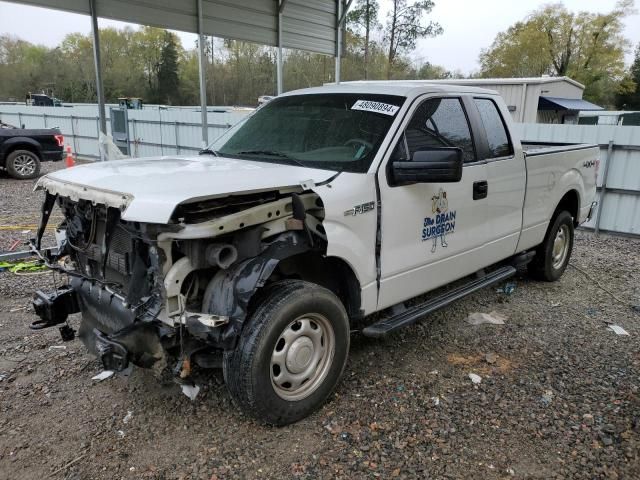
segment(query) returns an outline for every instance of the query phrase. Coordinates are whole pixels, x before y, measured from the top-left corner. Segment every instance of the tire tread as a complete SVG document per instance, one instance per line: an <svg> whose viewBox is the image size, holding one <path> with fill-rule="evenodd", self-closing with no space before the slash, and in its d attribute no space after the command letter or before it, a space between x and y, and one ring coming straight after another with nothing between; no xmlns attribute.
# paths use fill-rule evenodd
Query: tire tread
<svg viewBox="0 0 640 480"><path fill-rule="evenodd" d="M305 415L308 410L308 406L302 405L297 409L292 409L290 401L286 410L277 412L272 409L266 411L259 398L259 392L255 392L252 376L252 360L256 355L266 324L271 320L272 314L285 306L290 301L293 295L299 295L303 292L310 293L319 300L335 299L342 308L345 319L346 312L337 298L331 291L317 285L302 280L282 280L265 288L269 289L261 294L262 301L248 319L235 349L225 352L224 357L224 379L232 398L238 407L253 417L274 425L284 425L295 421Z"/></svg>

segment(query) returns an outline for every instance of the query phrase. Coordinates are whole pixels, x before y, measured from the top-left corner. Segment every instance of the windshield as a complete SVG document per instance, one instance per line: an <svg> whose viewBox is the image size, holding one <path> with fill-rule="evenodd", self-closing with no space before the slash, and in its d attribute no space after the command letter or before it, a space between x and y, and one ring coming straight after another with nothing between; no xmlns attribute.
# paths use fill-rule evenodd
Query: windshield
<svg viewBox="0 0 640 480"><path fill-rule="evenodd" d="M208 147L217 154L228 157L300 165L307 167L363 173L367 171L405 98L400 96L351 94L307 94L273 99Z"/></svg>

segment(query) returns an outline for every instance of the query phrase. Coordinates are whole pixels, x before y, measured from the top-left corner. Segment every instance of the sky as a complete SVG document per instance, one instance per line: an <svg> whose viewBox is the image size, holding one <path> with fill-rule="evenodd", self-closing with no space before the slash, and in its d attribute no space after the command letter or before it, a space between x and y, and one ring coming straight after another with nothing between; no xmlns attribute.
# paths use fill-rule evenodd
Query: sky
<svg viewBox="0 0 640 480"><path fill-rule="evenodd" d="M420 40L413 58L443 66L450 70L459 70L466 74L478 70L478 58L482 49L490 45L498 32L505 30L511 25L542 5L554 2L548 0L435 0L436 5L430 17L444 27L444 34L435 38ZM0 1L0 34L12 34L30 42L50 46L56 46L67 33L75 32L90 33L90 17ZM561 0L567 8L574 11L585 10L596 12L606 12L612 10L617 0ZM624 33L634 46L640 44L640 15L636 14L627 18ZM193 48L197 35L177 32L185 48ZM110 26L121 27L126 23L100 19L98 24L101 28ZM380 0L382 12L381 19L384 23L386 13L385 0ZM626 55L626 63L631 64L633 53L633 47Z"/></svg>

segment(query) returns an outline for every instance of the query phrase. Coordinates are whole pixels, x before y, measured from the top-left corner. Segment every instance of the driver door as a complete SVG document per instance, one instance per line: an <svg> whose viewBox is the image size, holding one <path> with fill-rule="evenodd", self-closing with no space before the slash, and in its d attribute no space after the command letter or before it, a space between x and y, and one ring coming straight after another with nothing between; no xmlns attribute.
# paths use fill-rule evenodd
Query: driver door
<svg viewBox="0 0 640 480"><path fill-rule="evenodd" d="M432 97L415 103L395 139L395 148L378 173L381 204L381 280L378 308L384 308L446 284L482 268L482 248L488 238L487 223L488 207L486 193L477 195L478 188L487 181L487 168L485 162L477 160L475 145L463 99L459 97ZM411 161L415 152L443 147L462 148L464 163L461 181L452 183L416 183L408 185L395 185L391 161Z"/></svg>

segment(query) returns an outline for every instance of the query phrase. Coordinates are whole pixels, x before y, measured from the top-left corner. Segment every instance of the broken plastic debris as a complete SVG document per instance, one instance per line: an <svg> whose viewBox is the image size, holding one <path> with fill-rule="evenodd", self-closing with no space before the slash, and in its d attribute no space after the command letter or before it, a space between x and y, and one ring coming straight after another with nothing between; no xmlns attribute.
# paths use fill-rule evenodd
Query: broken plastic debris
<svg viewBox="0 0 640 480"><path fill-rule="evenodd" d="M189 398L194 401L200 390L200 387L197 385L188 385L182 384L181 387L183 393Z"/></svg>
<svg viewBox="0 0 640 480"><path fill-rule="evenodd" d="M431 400L433 401L435 406L438 406L440 403L440 398L438 397L432 397Z"/></svg>
<svg viewBox="0 0 640 480"><path fill-rule="evenodd" d="M495 290L499 293L504 293L508 295L510 295L514 292L516 288L516 284L514 282L510 282L501 287Z"/></svg>
<svg viewBox="0 0 640 480"><path fill-rule="evenodd" d="M101 381L106 379L114 375L114 371L109 370L105 370L96 375L92 377L92 380Z"/></svg>
<svg viewBox="0 0 640 480"><path fill-rule="evenodd" d="M117 433L120 438L124 438L125 434L125 432L121 430L118 430Z"/></svg>
<svg viewBox="0 0 640 480"><path fill-rule="evenodd" d="M474 312L467 317L466 321L471 325L490 324L503 325L507 319L507 317L495 311L488 313Z"/></svg>
<svg viewBox="0 0 640 480"><path fill-rule="evenodd" d="M130 422L132 420L133 416L133 411L131 411L129 410L123 420L123 423L126 424Z"/></svg>
<svg viewBox="0 0 640 480"><path fill-rule="evenodd" d="M63 345L51 345L53 346L49 346L49 350L56 350L54 349L66 350L67 347Z"/></svg>
<svg viewBox="0 0 640 480"><path fill-rule="evenodd" d="M617 335L621 335L628 336L630 335L625 329L620 326L612 324L613 325L609 325L609 329L610 329L616 333Z"/></svg>
<svg viewBox="0 0 640 480"><path fill-rule="evenodd" d="M471 372L468 376L474 384L480 384L482 380L482 379L479 375L472 373Z"/></svg>

